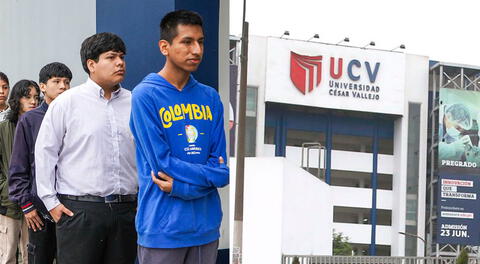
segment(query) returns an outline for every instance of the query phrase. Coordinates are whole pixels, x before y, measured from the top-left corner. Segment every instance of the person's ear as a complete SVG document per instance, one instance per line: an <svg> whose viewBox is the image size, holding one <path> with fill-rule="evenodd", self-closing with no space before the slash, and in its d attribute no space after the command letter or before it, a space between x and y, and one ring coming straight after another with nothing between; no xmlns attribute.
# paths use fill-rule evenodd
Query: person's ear
<svg viewBox="0 0 480 264"><path fill-rule="evenodd" d="M40 83L39 85L41 92L45 94L46 92L46 84L44 83Z"/></svg>
<svg viewBox="0 0 480 264"><path fill-rule="evenodd" d="M87 67L88 68L90 73L94 73L95 72L96 64L98 63L91 59L89 59L86 61Z"/></svg>
<svg viewBox="0 0 480 264"><path fill-rule="evenodd" d="M158 43L159 49L161 53L165 56L168 56L168 52L169 48L170 45L168 41L164 40L160 40Z"/></svg>

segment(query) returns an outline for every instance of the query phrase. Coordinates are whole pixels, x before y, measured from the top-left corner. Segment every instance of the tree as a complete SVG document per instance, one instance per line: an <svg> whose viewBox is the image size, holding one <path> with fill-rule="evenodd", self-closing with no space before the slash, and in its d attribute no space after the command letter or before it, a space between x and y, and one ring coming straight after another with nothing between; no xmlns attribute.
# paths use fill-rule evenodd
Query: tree
<svg viewBox="0 0 480 264"><path fill-rule="evenodd" d="M456 264L468 264L468 252L466 248L463 248L460 253L456 261Z"/></svg>
<svg viewBox="0 0 480 264"><path fill-rule="evenodd" d="M351 256L352 254L352 248L349 242L349 238L346 236L344 236L341 232L337 233L334 229L333 234L333 255Z"/></svg>

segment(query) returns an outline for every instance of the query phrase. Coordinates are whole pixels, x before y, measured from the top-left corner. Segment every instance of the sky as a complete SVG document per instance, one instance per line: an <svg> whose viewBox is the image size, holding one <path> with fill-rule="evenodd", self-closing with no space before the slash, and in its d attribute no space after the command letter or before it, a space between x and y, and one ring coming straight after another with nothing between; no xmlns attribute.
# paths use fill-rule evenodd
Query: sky
<svg viewBox="0 0 480 264"><path fill-rule="evenodd" d="M317 41L329 43L336 43L346 37L350 39L349 45L363 47L371 41L375 42L376 48L390 50L402 44L406 46L405 53L428 56L432 60L460 64L472 65L480 67L480 0L460 0L454 1L434 0L404 0L400 1L380 0L298 0L291 1L277 0L247 0L246 19L249 23L250 35L271 36L281 36L286 29L290 32L289 38L307 40L317 33L320 37ZM230 35L241 35L242 21L243 0L230 0Z"/></svg>

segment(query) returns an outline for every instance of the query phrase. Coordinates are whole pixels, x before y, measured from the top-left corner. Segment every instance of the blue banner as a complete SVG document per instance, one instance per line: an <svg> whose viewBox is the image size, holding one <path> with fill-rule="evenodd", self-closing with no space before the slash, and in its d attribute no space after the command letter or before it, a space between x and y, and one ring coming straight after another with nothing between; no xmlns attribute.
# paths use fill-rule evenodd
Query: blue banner
<svg viewBox="0 0 480 264"><path fill-rule="evenodd" d="M480 245L480 208L478 200L480 187L479 189L480 180L479 176L469 175L462 175L446 173L440 173L439 181L438 200L437 206L438 210L437 231L437 243L444 244L476 245Z"/></svg>
<svg viewBox="0 0 480 264"><path fill-rule="evenodd" d="M438 173L439 177L437 193L437 227L436 242L440 244L451 244L476 246L480 244L480 204L478 199L480 190L480 146L479 142L480 104L480 93L478 92L449 89L440 89L438 144Z"/></svg>

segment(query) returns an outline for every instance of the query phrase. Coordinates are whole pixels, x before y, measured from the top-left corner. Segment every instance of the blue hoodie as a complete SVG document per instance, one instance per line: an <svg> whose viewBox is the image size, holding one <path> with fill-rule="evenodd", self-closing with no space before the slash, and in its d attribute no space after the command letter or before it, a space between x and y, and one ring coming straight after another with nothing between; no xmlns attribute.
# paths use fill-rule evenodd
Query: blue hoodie
<svg viewBox="0 0 480 264"><path fill-rule="evenodd" d="M218 94L214 89L198 82L191 76L182 91L178 90L161 76L151 72L141 83L136 86L132 93L132 109L130 125L136 144L136 155L139 181L138 208L136 219L136 229L138 233L138 245L150 248L179 248L206 244L218 239L222 215L220 200L217 189L228 184L229 178L229 170L226 164L219 164L220 155L226 160L226 150L223 117L223 107ZM171 193L164 193L151 179L151 171L162 171L174 179Z"/></svg>

